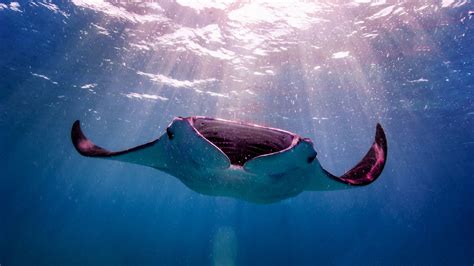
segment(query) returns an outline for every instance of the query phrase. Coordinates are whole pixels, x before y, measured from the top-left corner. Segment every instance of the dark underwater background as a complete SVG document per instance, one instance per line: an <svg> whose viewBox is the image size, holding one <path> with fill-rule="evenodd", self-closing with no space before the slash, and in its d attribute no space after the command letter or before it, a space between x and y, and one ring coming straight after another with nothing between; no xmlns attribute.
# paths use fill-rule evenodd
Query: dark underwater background
<svg viewBox="0 0 474 266"><path fill-rule="evenodd" d="M0 9L0 265L448 265L472 265L474 261L474 102L474 6L472 1L445 0L439 1L342 0L322 1L149 1L145 3L90 1L2 1ZM85 133L99 145L114 150L129 148L160 137L174 116L200 115L251 122L284 129L312 139L322 166L339 176L362 158L372 142L377 121L384 126L388 140L388 161L380 178L370 186L342 191L322 192L305 192L293 198L269 205L258 205L230 198L204 196L188 189L177 179L153 169L136 165L82 157L74 149L70 140L70 128L75 119L80 119Z"/></svg>

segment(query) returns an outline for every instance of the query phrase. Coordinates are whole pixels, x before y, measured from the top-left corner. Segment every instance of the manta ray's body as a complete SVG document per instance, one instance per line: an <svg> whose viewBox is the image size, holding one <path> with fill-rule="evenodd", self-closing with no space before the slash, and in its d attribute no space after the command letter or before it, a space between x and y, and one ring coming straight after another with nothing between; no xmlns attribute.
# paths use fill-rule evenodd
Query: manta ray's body
<svg viewBox="0 0 474 266"><path fill-rule="evenodd" d="M257 203L271 203L295 196L304 191L329 190L345 189L354 186L366 185L374 181L381 173L385 164L387 153L387 147L385 135L381 126L377 125L375 140L369 151L359 164L340 177L334 176L322 168L317 159L311 140L283 130L244 123L204 117L177 117L169 126L164 134L156 140L140 146L119 152L111 152L97 146L85 137L81 130L79 121L75 122L72 129L72 141L78 152L85 156L105 158L148 166L160 170L176 177L192 190L207 195L234 197Z"/></svg>

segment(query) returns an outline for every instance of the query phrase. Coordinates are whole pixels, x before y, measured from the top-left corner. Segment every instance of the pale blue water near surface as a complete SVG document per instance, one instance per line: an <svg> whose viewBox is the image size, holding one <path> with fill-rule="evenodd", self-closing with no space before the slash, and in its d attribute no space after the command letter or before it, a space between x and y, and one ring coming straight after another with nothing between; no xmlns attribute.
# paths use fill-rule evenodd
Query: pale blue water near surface
<svg viewBox="0 0 474 266"><path fill-rule="evenodd" d="M391 1L387 0L279 1L167 1L139 4L78 0L70 1L26 1L12 2L1 0L0 7L0 265L156 265L472 265L474 261L474 156L474 87L474 6L472 1ZM388 162L382 176L370 186L344 191L303 193L296 197L271 205L257 205L229 198L203 196L188 189L175 178L145 167L82 157L71 146L69 131L74 120L80 119L87 135L103 146L114 150L127 148L152 140L161 135L174 116L201 115L246 121L285 129L313 139L321 165L339 175L355 164L370 147L377 121L385 127L389 146Z"/></svg>

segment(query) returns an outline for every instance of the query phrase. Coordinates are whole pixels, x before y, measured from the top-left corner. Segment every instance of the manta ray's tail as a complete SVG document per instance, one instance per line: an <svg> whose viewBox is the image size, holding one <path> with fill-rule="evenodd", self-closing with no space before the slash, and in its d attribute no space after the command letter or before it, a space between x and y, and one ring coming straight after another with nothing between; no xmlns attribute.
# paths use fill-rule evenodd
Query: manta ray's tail
<svg viewBox="0 0 474 266"><path fill-rule="evenodd" d="M333 180L337 181L327 185L327 189L341 189L353 186L362 186L367 185L375 181L381 174L387 159L387 140L383 129L381 125L377 123L375 138L374 142L368 152L358 164L341 176L336 176L330 173L326 170L322 169L326 176ZM344 184L347 186L340 186Z"/></svg>

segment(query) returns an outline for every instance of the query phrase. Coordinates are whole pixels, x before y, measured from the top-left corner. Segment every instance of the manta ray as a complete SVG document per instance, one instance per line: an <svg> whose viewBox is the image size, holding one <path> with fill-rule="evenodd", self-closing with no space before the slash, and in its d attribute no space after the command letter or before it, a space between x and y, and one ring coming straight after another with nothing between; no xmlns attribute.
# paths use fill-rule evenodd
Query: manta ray
<svg viewBox="0 0 474 266"><path fill-rule="evenodd" d="M136 147L120 151L109 151L94 144L82 132L79 120L72 125L71 137L73 145L81 155L125 162L151 167L176 177L190 189L205 195L233 197L256 203L273 203L295 196L304 191L317 191L338 190L367 185L375 181L382 172L387 158L387 141L382 126L377 124L374 142L367 153L358 164L341 176L332 175L320 165L312 141L308 138L304 138L294 133L279 129L247 123L207 117L176 117L158 139Z"/></svg>

